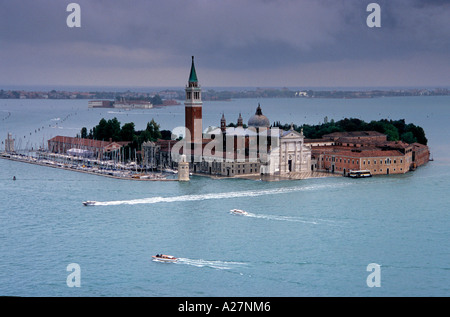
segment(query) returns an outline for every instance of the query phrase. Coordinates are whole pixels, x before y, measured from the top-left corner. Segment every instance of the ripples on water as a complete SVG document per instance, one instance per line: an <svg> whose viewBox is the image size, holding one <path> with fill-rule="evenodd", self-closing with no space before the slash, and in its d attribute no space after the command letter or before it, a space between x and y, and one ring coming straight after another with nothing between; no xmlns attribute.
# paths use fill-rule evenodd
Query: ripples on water
<svg viewBox="0 0 450 317"><path fill-rule="evenodd" d="M353 116L368 120L378 119L378 113L389 114L424 127L433 150L435 161L409 174L374 177L365 181L337 178L274 182L258 182L246 180L215 180L195 176L187 185L176 182L132 182L20 163L0 160L0 200L2 204L0 215L0 295L35 296L271 296L448 296L450 281L450 240L448 235L450 196L450 168L445 156L449 147L447 121L449 116L448 99L436 98L384 98L377 100L332 101L328 100L266 100L262 106L266 115L274 120L317 123L326 116L339 120L341 116ZM22 144L39 143L57 134L74 135L77 128L95 126L102 117L109 119L119 114L89 109L85 101L16 101L0 103L1 118L0 139L9 131L23 139ZM136 128L141 130L152 117L165 129L184 123L182 106L168 109L153 109L145 116L142 111L120 113L121 123L136 121ZM222 103L205 103L205 115L211 124L218 123L223 107L238 114L244 106L249 114L254 114L255 99ZM67 265L72 262L80 263L82 273L82 286L79 290L66 287ZM378 289L368 288L366 266L373 262L381 264L382 287ZM161 251L179 257L177 264L158 264L151 261L151 256ZM230 215L232 208L247 210L247 215ZM86 200L97 200L96 206L86 207L81 204ZM427 108L443 114L426 117ZM293 109L282 112L279 103ZM418 106L426 101L426 110ZM18 176L13 184L12 176Z"/></svg>

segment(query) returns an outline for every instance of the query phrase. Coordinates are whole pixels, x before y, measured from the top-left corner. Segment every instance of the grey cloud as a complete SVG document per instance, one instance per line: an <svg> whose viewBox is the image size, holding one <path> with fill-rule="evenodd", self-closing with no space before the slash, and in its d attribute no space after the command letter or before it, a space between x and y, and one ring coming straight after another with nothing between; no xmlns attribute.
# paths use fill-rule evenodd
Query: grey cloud
<svg viewBox="0 0 450 317"><path fill-rule="evenodd" d="M43 65L62 66L66 60L84 67L122 67L126 68L185 67L186 56L194 55L201 56L203 65L209 69L239 71L266 69L272 71L281 67L300 67L314 63L348 61L372 61L407 58L423 53L428 56L434 54L446 56L450 50L450 9L447 1L389 0L377 0L382 9L382 27L370 29L366 24L366 5L372 1L348 0L261 1L257 0L240 1L164 0L159 1L137 0L132 1L116 0L78 0L82 13L82 27L70 29L65 24L67 15L65 2L48 0L24 1L2 1L0 16L0 44L4 49L0 55L4 58L19 62L28 60L26 54L6 55L20 47L27 49L30 55L37 52Z"/></svg>

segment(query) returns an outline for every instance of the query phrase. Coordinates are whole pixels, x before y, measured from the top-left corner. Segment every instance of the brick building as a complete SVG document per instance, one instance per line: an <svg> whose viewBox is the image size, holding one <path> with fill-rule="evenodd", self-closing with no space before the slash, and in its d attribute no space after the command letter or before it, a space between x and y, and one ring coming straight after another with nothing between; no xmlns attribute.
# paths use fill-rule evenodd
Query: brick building
<svg viewBox="0 0 450 317"><path fill-rule="evenodd" d="M354 132L337 132L333 133L331 139L329 135L324 136L324 140L333 140L334 144L330 145L328 144L321 146L312 146L312 170L324 171L346 175L352 170L369 170L372 175L391 174L402 174L428 162L429 158L429 150L427 146L418 143L410 144L400 141L387 141L386 135L373 131L356 131ZM314 144L320 144L317 140Z"/></svg>
<svg viewBox="0 0 450 317"><path fill-rule="evenodd" d="M78 149L87 151L91 152L93 157L98 157L102 158L104 154L116 151L125 145L129 143L128 141L122 142L114 142L110 139L109 141L101 141L97 140L80 138L63 136L56 136L48 140L48 150L53 153L67 154L69 150L74 149Z"/></svg>

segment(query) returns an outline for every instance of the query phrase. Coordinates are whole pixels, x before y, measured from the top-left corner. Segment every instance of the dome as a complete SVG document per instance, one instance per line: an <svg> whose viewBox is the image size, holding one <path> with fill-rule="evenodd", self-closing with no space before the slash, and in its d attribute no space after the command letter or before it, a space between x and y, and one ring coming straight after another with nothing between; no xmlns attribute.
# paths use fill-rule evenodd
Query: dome
<svg viewBox="0 0 450 317"><path fill-rule="evenodd" d="M261 108L259 104L258 105L255 115L252 116L248 121L248 126L251 127L265 127L269 128L270 126L270 122L268 118L262 114Z"/></svg>

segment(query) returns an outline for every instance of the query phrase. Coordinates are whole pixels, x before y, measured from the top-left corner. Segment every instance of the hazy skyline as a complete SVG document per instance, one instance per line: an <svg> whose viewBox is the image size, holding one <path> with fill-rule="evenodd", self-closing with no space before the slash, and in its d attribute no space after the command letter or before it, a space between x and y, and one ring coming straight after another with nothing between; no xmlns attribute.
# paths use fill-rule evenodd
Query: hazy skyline
<svg viewBox="0 0 450 317"><path fill-rule="evenodd" d="M0 0L0 85L43 85L151 87L160 86L185 86L187 79L192 55L194 55L200 83L205 87L232 86L322 87L429 86L449 87L450 83L450 1L397 0L393 1L330 0L279 1L275 0L222 1L206 0L178 1L174 0L154 1L75 0L81 7L81 28L68 28L66 7L71 1L31 0L12 1ZM381 28L369 28L366 23L367 4L377 2L381 8Z"/></svg>

